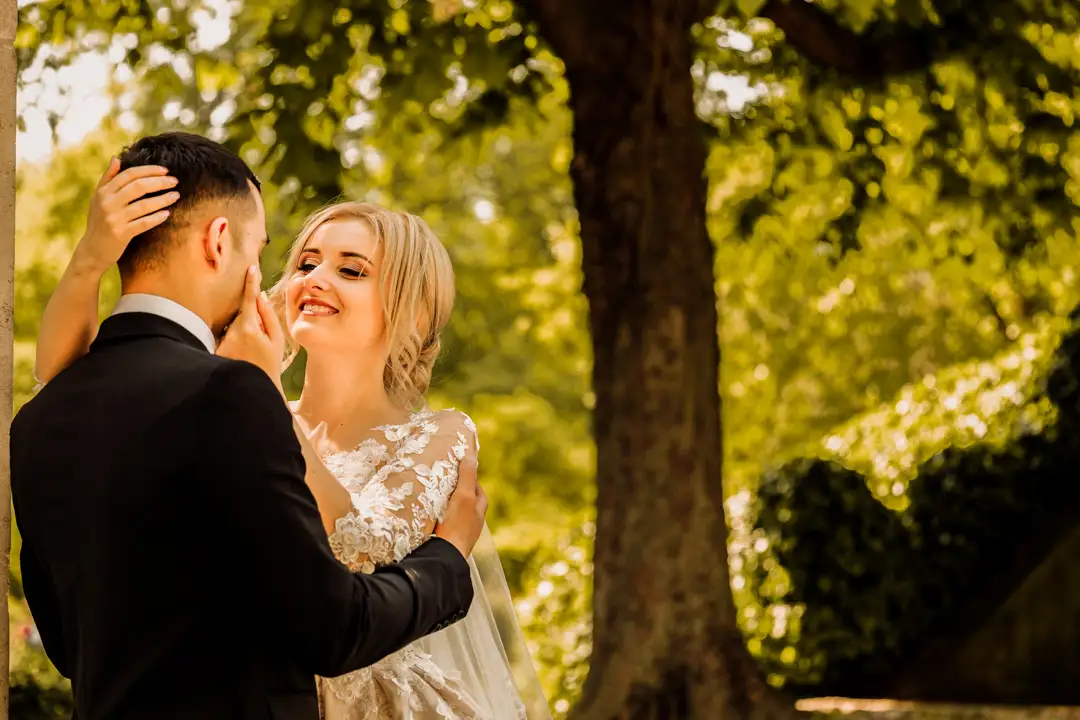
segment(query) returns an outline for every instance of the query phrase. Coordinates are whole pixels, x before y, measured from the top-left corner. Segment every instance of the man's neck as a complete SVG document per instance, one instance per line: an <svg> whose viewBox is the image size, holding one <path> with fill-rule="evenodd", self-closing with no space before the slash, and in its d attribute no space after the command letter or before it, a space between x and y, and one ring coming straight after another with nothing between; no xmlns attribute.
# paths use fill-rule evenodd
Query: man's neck
<svg viewBox="0 0 1080 720"><path fill-rule="evenodd" d="M168 279L151 276L140 275L140 276L122 281L121 297L129 295L148 295L166 299L181 306L196 315L203 323L212 328L214 323L213 315L209 312L205 302L206 296L191 291L199 284L190 282L173 282Z"/></svg>
<svg viewBox="0 0 1080 720"><path fill-rule="evenodd" d="M188 292L176 292L165 283L129 282L123 285L121 297L113 313L142 312L158 315L177 323L202 340L210 352L214 352L217 344L217 337L213 329L212 318L204 311L200 311L199 303L193 300Z"/></svg>

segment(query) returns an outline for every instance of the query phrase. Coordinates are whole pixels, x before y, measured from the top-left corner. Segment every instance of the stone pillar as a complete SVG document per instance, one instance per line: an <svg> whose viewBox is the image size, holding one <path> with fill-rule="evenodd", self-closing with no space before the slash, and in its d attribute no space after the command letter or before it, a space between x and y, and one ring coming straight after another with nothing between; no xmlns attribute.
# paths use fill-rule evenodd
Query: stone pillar
<svg viewBox="0 0 1080 720"><path fill-rule="evenodd" d="M0 557L0 593L3 599L0 615L0 720L8 720L9 711L9 669L10 647L8 606L11 526L9 429L13 410L14 275L16 137L16 57L13 43L17 25L17 0L0 0L0 429Z"/></svg>

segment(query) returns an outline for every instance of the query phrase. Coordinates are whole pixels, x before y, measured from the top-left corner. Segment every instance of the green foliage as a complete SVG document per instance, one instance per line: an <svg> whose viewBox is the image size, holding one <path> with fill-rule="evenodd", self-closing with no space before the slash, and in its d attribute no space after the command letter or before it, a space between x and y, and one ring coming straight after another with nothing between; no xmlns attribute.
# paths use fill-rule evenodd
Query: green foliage
<svg viewBox="0 0 1080 720"><path fill-rule="evenodd" d="M699 113L713 136L708 163L710 232L717 244L725 461L734 590L751 649L779 680L816 680L881 646L900 648L915 628L883 627L881 594L845 607L856 579L879 589L903 582L882 556L885 539L913 553L920 508L958 468L1007 492L1005 450L1061 421L1041 381L1067 315L1078 302L1076 95L1080 14L1074 1L994 0L988 3L833 0L813 4L864 36L839 51L866 54L916 31L935 60L906 74L848 77L813 65L758 12L763 4L738 0L696 29ZM468 409L481 427L485 484L493 497L492 522L514 590L529 590L520 607L545 686L561 714L579 691L589 645L590 535L574 528L591 500L590 363L578 264L580 251L567 174L572 152L561 66L510 3L317 0L290 14L285 0L242 4L229 42L212 48L188 42L200 5L176 1L65 3L48 0L23 9L18 40L23 82L31 82L78 50L122 41L131 81L116 91L148 131L174 125L225 137L265 174L272 245L263 269L272 278L304 212L339 195L370 198L421 213L447 242L457 268L460 295L432 395L433 403ZM37 318L72 240L101 154L80 149L59 157L20 193L20 218L44 218L56 227L20 225L17 399L29 393L28 364ZM791 537L826 533L834 551L836 585L799 601L820 569ZM766 481L774 518L753 503L761 473L797 458L820 457L834 462L791 464ZM298 393L302 363L287 375L289 392ZM737 98L739 74L756 100ZM940 555L959 563L967 557L951 548ZM995 473L971 465L991 458Z"/></svg>
<svg viewBox="0 0 1080 720"><path fill-rule="evenodd" d="M1057 410L1041 387L1067 315L1077 303L1075 276L1080 250L1063 157L1047 151L1074 143L1070 121L1044 118L1039 99L1048 93L1027 87L1026 74L1054 79L1074 65L1072 59L1033 57L1027 66L1002 62L1016 41L977 43L920 73L860 85L813 67L780 42L768 22L712 19L701 31L699 109L719 131L708 162L710 230L716 241L721 325L725 468L732 576L740 623L752 651L777 683L805 683L836 676L908 639L918 628L885 623L897 613L882 600L885 587L911 599L913 555L883 553L913 536L903 521L915 498L936 509L935 477L910 485L921 466L948 447L983 447L970 455L946 456L976 483L984 460L1003 473L1012 466L996 455L1017 439L1054 425ZM814 557L854 565L822 568L796 557L804 585L827 568L841 587L876 587L861 606L835 587L807 603L795 601L794 581L763 528L754 529L758 477L770 468L798 458L820 456L845 465L792 463L780 475L811 473L797 501L779 492L780 480L767 480L774 506L770 531ZM713 85L714 73L744 72L768 94L745 108ZM950 522L1006 511L972 491ZM1017 97L1019 123L997 115L998 92ZM996 28L1024 36L1050 7L1042 6L1026 20ZM576 583L571 590L551 593L558 618L567 598L586 589ZM755 40L746 52L730 49L733 28ZM1022 139L994 144L1005 127L1017 131ZM577 628L588 613L568 616L561 628ZM972 558L938 549L960 568ZM939 609L962 599L962 588L954 587ZM572 699L576 685L571 681L553 691ZM786 508L802 501L800 525ZM1056 25L1075 34L1075 18ZM1022 535L1022 516L1009 529ZM1038 512L1018 501L1014 511ZM1024 447L1029 458L1043 451Z"/></svg>
<svg viewBox="0 0 1080 720"><path fill-rule="evenodd" d="M713 18L700 30L699 110L718 135L708 162L710 231L718 241L725 424L756 427L756 436L740 434L726 445L725 470L729 493L754 485L764 455L772 462L789 459L814 446L825 432L929 374L972 358L988 359L1069 312L1078 300L1073 280L1077 255L1076 208L1070 195L1070 147L1076 144L1071 120L1046 113L1047 103L1074 86L1074 56L1047 52L1047 39L1077 32L1075 16L1052 4L1005 1L983 5L946 2L937 10L962 15L983 34L920 71L860 83L810 64L762 19ZM884 35L933 20L925 5L874 3L834 3L841 20L862 31L870 22L900 18L903 24L872 27ZM742 108L718 80L730 73L745 73L749 87L765 94ZM853 54L873 50L873 40L837 50Z"/></svg>
<svg viewBox="0 0 1080 720"><path fill-rule="evenodd" d="M51 669L43 653L37 652L33 654L33 669L26 669L26 662L12 670L9 677L9 716L23 720L49 720L71 717L75 709L69 684L54 681L55 671Z"/></svg>
<svg viewBox="0 0 1080 720"><path fill-rule="evenodd" d="M230 41L213 47L200 42L196 31L207 10L200 4L177 0L137 2L110 0L74 4L49 1L31 3L21 14L17 43L22 82L32 81L84 50L113 51L141 88L128 104L149 125L161 120L161 107L170 107L166 121L195 129L227 126L228 142L254 164L262 164L274 186L296 183L291 192L316 203L337 195L348 182L347 171L364 172L341 159L363 145L369 121L404 136L431 130L455 136L504 124L515 99L537 100L551 89L551 74L558 62L538 48L538 39L527 30L518 9L508 0L408 2L397 0L331 0L306 4L301 14L286 0L238 4Z"/></svg>
<svg viewBox="0 0 1080 720"><path fill-rule="evenodd" d="M1056 422L1051 394L1039 391L1066 315L1076 305L1077 219L1070 157L1076 144L1071 107L1079 56L1067 40L1078 32L1076 7L1007 1L980 5L946 2L934 7L944 16L931 41L952 48L923 70L859 82L810 65L761 20L713 20L700 32L703 45L726 44L718 56L702 53L701 74L742 71L769 93L764 103L734 114L724 112L724 95L704 87L698 98L704 115L722 133L709 160L711 232L723 242L719 251L727 485L733 577L743 630L775 681L819 682L884 668L925 626L893 619L917 617L918 597L949 567L959 578L935 596L943 615L965 599L963 581L985 570L955 542L929 562L913 547L931 526L954 538L992 531L992 518L1008 517L1018 542L1041 507L1017 496L1020 469L1061 457L1049 435L1032 435ZM843 22L882 41L899 26L925 26L939 20L913 4L839 3L832 7ZM943 477L963 488L948 516L930 520L927 508L941 509ZM820 457L842 463L796 461L768 478L758 501L752 493L761 471L799 457ZM732 28L747 33L755 45L741 52L724 39ZM1054 477L1036 472L1048 497L1064 500ZM958 24L976 29L968 38L947 37ZM909 576L926 568L927 587ZM847 52L868 52L873 40Z"/></svg>
<svg viewBox="0 0 1080 720"><path fill-rule="evenodd" d="M592 596L592 549L595 526L591 520L586 520L565 536L557 545L541 553L532 566L526 582L531 592L519 601L516 608L546 697L555 717L565 717L580 695L588 670L589 657L592 647L591 618Z"/></svg>
<svg viewBox="0 0 1080 720"><path fill-rule="evenodd" d="M965 585L988 573L968 552L977 545L985 549L980 561L1001 559L993 542L1013 542L1041 514L1068 495L1060 476L1031 476L1030 467L1061 457L1041 444L1075 436L1060 423L1058 407L1077 407L1061 389L1069 368L1058 370L1047 392L1047 378L1075 349L1057 347L1069 324L1063 319L1041 336L1024 336L1016 348L987 360L956 365L904 387L890 400L839 425L819 438L814 454L822 460L802 459L767 474L760 491L738 490L725 503L730 531L728 554L739 623L752 652L774 683L821 694L837 688L825 684L886 666L936 618L931 611L947 612L964 599ZM591 526L588 522L552 553L542 555L526 583L531 592L518 605L535 648L546 691L560 718L578 697L588 658L573 649L590 647ZM743 432L729 429L726 437L741 442ZM549 652L563 659L553 667L546 662ZM1022 450L1021 472L1013 457Z"/></svg>
<svg viewBox="0 0 1080 720"><path fill-rule="evenodd" d="M910 479L906 487L897 478L891 494L905 496L905 506L900 512L887 508L870 492L868 478L831 460L799 460L765 477L750 513L751 529L742 515L732 560L762 599L772 622L753 624L760 651L773 671L815 691L833 694L858 685L859 678L880 679L901 660L972 599L971 593L996 572L1014 546L1022 544L1077 498L1072 473L1077 421L1077 326L1064 336L1056 354L1047 350L999 358L994 381L979 383L981 368L969 368L960 388L944 388L939 399L925 385L897 400L891 421L903 426L907 412L932 399L964 409L958 418L933 426L897 431L875 448L874 478L901 477L899 466L919 460L903 474ZM870 428L881 421L879 414L864 418ZM972 445L971 431L983 437Z"/></svg>

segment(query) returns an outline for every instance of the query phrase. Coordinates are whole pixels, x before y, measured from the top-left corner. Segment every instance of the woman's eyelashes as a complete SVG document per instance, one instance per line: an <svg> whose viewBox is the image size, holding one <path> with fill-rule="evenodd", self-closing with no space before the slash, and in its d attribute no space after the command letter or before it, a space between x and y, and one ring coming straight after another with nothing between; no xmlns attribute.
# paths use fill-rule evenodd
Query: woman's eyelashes
<svg viewBox="0 0 1080 720"><path fill-rule="evenodd" d="M352 267L344 267L339 271L345 276L356 279L357 278L366 277L367 275L365 270Z"/></svg>
<svg viewBox="0 0 1080 720"><path fill-rule="evenodd" d="M366 268L362 269L349 266L343 266L338 270L342 276L353 279L357 279L367 277L368 273ZM306 260L300 263L297 268L298 272L302 274L307 274L313 271L318 266L314 261Z"/></svg>

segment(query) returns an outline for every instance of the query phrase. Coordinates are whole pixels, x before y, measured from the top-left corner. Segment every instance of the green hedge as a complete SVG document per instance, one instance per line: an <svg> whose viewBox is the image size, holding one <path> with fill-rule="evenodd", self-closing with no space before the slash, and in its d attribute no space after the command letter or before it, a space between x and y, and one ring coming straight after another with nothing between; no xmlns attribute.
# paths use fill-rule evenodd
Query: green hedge
<svg viewBox="0 0 1080 720"><path fill-rule="evenodd" d="M764 477L751 507L754 536L768 540L751 564L750 581L763 606L798 608L797 621L765 636L758 655L765 667L795 691L810 694L842 694L872 687L965 612L974 595L1011 563L1016 550L1080 505L1076 469L1080 464L1080 334L1075 311L1048 373L1037 388L1035 401L1049 401L1057 410L1057 419L1046 428L1016 427L1012 441L947 448L921 463L906 488L907 507L899 511L887 508L871 491L867 477L828 459L797 460ZM787 573L784 582L769 581L778 564Z"/></svg>

